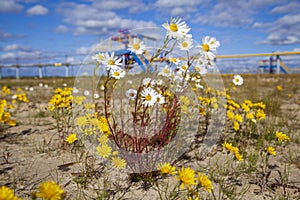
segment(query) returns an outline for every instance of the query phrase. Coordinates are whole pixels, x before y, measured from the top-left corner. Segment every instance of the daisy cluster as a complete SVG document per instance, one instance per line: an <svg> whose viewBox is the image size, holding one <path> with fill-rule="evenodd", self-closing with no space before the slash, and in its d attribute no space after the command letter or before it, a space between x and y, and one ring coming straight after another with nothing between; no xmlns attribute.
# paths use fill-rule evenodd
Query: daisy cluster
<svg viewBox="0 0 300 200"><path fill-rule="evenodd" d="M142 105L149 107L153 106L156 104L164 104L165 102L165 96L163 96L163 92L160 88L161 84L162 84L162 80L160 79L156 80L148 77L143 79L142 84L141 91L140 95L139 95L142 101ZM129 100L136 100L138 93L138 91L134 89L130 89L126 91L126 96L127 96Z"/></svg>

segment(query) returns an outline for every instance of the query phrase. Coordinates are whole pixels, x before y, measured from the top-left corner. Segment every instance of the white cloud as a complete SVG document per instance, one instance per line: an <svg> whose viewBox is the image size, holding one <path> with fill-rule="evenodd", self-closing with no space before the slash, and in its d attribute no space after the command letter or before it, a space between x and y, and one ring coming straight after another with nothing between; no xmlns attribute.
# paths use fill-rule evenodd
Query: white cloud
<svg viewBox="0 0 300 200"><path fill-rule="evenodd" d="M30 8L26 11L27 15L32 15L30 16L35 15L46 15L48 13L48 9L45 7L41 5L36 5Z"/></svg>
<svg viewBox="0 0 300 200"><path fill-rule="evenodd" d="M69 30L68 29L66 26L62 25L58 25L53 31L57 33L65 33Z"/></svg>
<svg viewBox="0 0 300 200"><path fill-rule="evenodd" d="M211 8L207 9L203 9L203 12L199 12L195 18L195 22L214 26L223 27L237 27L248 26L253 22L253 18L252 15L254 11L251 7L248 7L247 2L243 1L236 1L232 2L228 1L221 1L221 2L214 4Z"/></svg>
<svg viewBox="0 0 300 200"><path fill-rule="evenodd" d="M300 3L296 1L290 1L290 2L286 4L286 3L282 5L279 5L273 8L270 12L272 14L280 14L285 13L283 14L299 13L300 7Z"/></svg>
<svg viewBox="0 0 300 200"><path fill-rule="evenodd" d="M3 31L0 30L0 41L4 41L12 39L15 39L24 37L24 35L20 34L13 34Z"/></svg>
<svg viewBox="0 0 300 200"><path fill-rule="evenodd" d="M8 45L3 48L2 47L2 51L26 51L28 52L33 50L32 48L25 46L21 46L17 44L11 44L13 45Z"/></svg>
<svg viewBox="0 0 300 200"><path fill-rule="evenodd" d="M0 55L0 57L1 61L5 62L9 62L10 61L15 63L17 61L21 63L26 60L38 59L41 55L41 52L39 51L28 52L24 51L20 51L16 52L8 52Z"/></svg>
<svg viewBox="0 0 300 200"><path fill-rule="evenodd" d="M209 0L205 1L206 0L157 0L154 5L154 6L160 13L160 15L167 16L171 16L175 17L179 16L184 19L188 19L191 18L192 14L196 13L203 8L207 8L206 7L210 2Z"/></svg>
<svg viewBox="0 0 300 200"><path fill-rule="evenodd" d="M112 10L127 9L130 13L142 12L150 9L150 6L146 4L143 3L143 1L137 0L132 0L128 1L124 0L93 0L93 7L96 7L97 9L106 10Z"/></svg>
<svg viewBox="0 0 300 200"><path fill-rule="evenodd" d="M56 11L64 16L65 16L64 22L75 26L74 35L85 35L83 34L92 35L109 35L114 34L120 29L126 28L131 29L140 27L144 27L155 26L156 24L150 21L145 21L128 19L124 19L117 15L115 12L107 10L101 10L97 7L91 6L84 4L66 3L62 3ZM104 7L100 9L105 9Z"/></svg>
<svg viewBox="0 0 300 200"><path fill-rule="evenodd" d="M267 31L269 34L265 40L259 41L258 40L258 44L262 44L283 45L287 45L300 43L300 14L289 14L283 16L275 21L270 23L260 23L259 26L255 26L256 28L260 28Z"/></svg>
<svg viewBox="0 0 300 200"><path fill-rule="evenodd" d="M181 7L190 6L194 6L204 3L198 0L157 0L157 2L155 4L156 7L161 8L159 7L168 8ZM206 1L206 3L209 3L209 1Z"/></svg>
<svg viewBox="0 0 300 200"><path fill-rule="evenodd" d="M81 47L77 49L76 50L76 54L82 55L89 54L91 50L91 48L89 47Z"/></svg>
<svg viewBox="0 0 300 200"><path fill-rule="evenodd" d="M21 11L24 7L20 4L18 3L14 0L0 0L0 14L1 12L4 13L9 13L11 12L16 13Z"/></svg>

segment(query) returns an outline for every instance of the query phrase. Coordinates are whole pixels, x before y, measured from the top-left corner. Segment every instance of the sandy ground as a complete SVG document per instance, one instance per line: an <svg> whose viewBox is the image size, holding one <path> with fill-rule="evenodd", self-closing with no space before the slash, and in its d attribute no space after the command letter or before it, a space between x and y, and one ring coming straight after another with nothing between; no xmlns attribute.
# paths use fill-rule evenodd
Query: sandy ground
<svg viewBox="0 0 300 200"><path fill-rule="evenodd" d="M101 161L97 160L87 160L90 166L93 166L90 177L86 180L88 184L79 184L78 178L82 171L88 171L80 158L80 153L74 149L67 147L61 149L61 140L53 126L54 121L46 110L47 105L46 102L50 99L53 87L42 89L37 86L38 81L34 81L34 83L30 82L29 86L34 86L36 90L29 94L30 103L21 105L17 112L13 114L19 124L15 127L2 129L0 133L0 185L6 185L15 190L16 194L25 199L30 199L31 192L37 189L38 185L43 181L48 180L53 180L59 183L65 190L67 194L67 199L96 199L97 194L104 190L103 181L104 173ZM272 116L274 123L293 128L293 141L287 146L283 146L278 149L278 156L270 158L270 165L273 169L268 180L268 187L261 191L261 176L258 174L246 174L235 180L228 179L229 181L236 181L237 189L248 188L246 193L241 199L278 199L281 194L285 193L287 196L281 199L300 199L300 106L296 100L300 100L300 84L293 93L295 102L293 103L289 100L279 106L282 115L288 115L293 114L289 119L276 116ZM120 185L124 193L120 199L159 199L158 194L155 190L155 186L150 186L141 182L133 182L129 180L128 175L124 173L121 176L122 181ZM217 161L225 163L230 156L226 154L217 146L206 159L200 161L195 155L196 149L189 153L185 159L180 160L179 165L190 166L196 169L200 167L204 168ZM292 158L292 164L288 167L287 180L285 185L280 184L283 176L282 172L289 161ZM108 178L112 180L114 185L117 181L117 174L112 173ZM167 178L158 182L175 182L173 178ZM271 81L270 78L266 78L265 82L260 84L267 84ZM117 186L113 185L107 188L107 192L115 192L108 190ZM21 83L10 81L14 87ZM227 175L230 176L233 170L232 168ZM64 81L60 79L60 82L54 84L60 84ZM110 199L117 199L117 195ZM2 80L1 85L6 84ZM210 199L207 195L204 199ZM46 80L51 84L51 80ZM71 84L73 80L68 80Z"/></svg>

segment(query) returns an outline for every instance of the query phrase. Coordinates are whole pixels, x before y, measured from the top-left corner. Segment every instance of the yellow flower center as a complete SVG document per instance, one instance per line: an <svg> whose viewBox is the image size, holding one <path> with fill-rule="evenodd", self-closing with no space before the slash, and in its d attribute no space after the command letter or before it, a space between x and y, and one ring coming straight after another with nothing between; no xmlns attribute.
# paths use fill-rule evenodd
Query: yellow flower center
<svg viewBox="0 0 300 200"><path fill-rule="evenodd" d="M152 99L151 95L147 94L145 97L146 100L149 101Z"/></svg>
<svg viewBox="0 0 300 200"><path fill-rule="evenodd" d="M179 31L178 30L178 26L176 24L172 23L170 23L170 31L175 32Z"/></svg>
<svg viewBox="0 0 300 200"><path fill-rule="evenodd" d="M120 75L120 73L116 71L113 73L115 75L113 76L117 76L116 77Z"/></svg>
<svg viewBox="0 0 300 200"><path fill-rule="evenodd" d="M108 65L114 65L115 63L115 61L113 60L108 60Z"/></svg>
<svg viewBox="0 0 300 200"><path fill-rule="evenodd" d="M138 50L140 49L140 44L137 43L132 45L133 49Z"/></svg>
<svg viewBox="0 0 300 200"><path fill-rule="evenodd" d="M187 66L186 65L182 65L182 67L180 67L184 70L187 70Z"/></svg>
<svg viewBox="0 0 300 200"><path fill-rule="evenodd" d="M99 53L98 58L101 60L105 59L104 58L104 56L100 54Z"/></svg>
<svg viewBox="0 0 300 200"><path fill-rule="evenodd" d="M208 44L202 44L202 49L207 52L211 49L210 48Z"/></svg>
<svg viewBox="0 0 300 200"><path fill-rule="evenodd" d="M236 77L235 82L239 82L239 79L237 78Z"/></svg>
<svg viewBox="0 0 300 200"><path fill-rule="evenodd" d="M182 47L188 47L188 43L186 42L182 42Z"/></svg>

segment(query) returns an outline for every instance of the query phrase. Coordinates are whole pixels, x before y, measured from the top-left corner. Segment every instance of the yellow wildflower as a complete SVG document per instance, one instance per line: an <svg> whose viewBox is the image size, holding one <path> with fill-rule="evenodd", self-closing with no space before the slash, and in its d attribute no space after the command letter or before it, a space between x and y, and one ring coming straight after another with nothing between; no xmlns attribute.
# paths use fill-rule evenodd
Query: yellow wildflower
<svg viewBox="0 0 300 200"><path fill-rule="evenodd" d="M97 146L96 149L99 155L104 158L108 158L110 155L112 151L112 148L110 146L106 145L101 145L103 146Z"/></svg>
<svg viewBox="0 0 300 200"><path fill-rule="evenodd" d="M212 183L208 177L208 176L205 175L198 172L198 178L199 182L204 189L210 193L212 192L213 188Z"/></svg>
<svg viewBox="0 0 300 200"><path fill-rule="evenodd" d="M229 120L233 120L234 118L234 114L231 110L227 110L227 117Z"/></svg>
<svg viewBox="0 0 300 200"><path fill-rule="evenodd" d="M39 189L39 190L36 194L37 197L42 198L46 200L60 200L64 199L64 190L61 189L59 185L58 185L53 181L47 181L49 182L44 182L40 184Z"/></svg>
<svg viewBox="0 0 300 200"><path fill-rule="evenodd" d="M275 87L278 89L276 90L281 91L283 89L282 86L279 85Z"/></svg>
<svg viewBox="0 0 300 200"><path fill-rule="evenodd" d="M268 154L276 156L276 150L272 147L268 147L264 149L268 152Z"/></svg>
<svg viewBox="0 0 300 200"><path fill-rule="evenodd" d="M99 128L102 133L106 135L109 135L110 133L110 131L109 122L106 117L102 116L99 118Z"/></svg>
<svg viewBox="0 0 300 200"><path fill-rule="evenodd" d="M199 111L200 115L205 116L206 114L206 112L204 108L203 107L199 107Z"/></svg>
<svg viewBox="0 0 300 200"><path fill-rule="evenodd" d="M195 171L189 168L190 167L186 168L182 167L181 171L179 168L178 173L178 181L179 179L181 183L180 188L183 189L184 189L185 185L188 188L190 188L190 185L194 185L196 184Z"/></svg>
<svg viewBox="0 0 300 200"><path fill-rule="evenodd" d="M107 144L108 140L108 139L107 135L102 134L98 139L99 143L103 145Z"/></svg>
<svg viewBox="0 0 300 200"><path fill-rule="evenodd" d="M19 199L15 196L13 191L9 188L5 186L1 186L0 189L0 200L17 200Z"/></svg>
<svg viewBox="0 0 300 200"><path fill-rule="evenodd" d="M238 161L243 161L244 160L243 157L239 152L238 150L236 153L235 151L235 156Z"/></svg>
<svg viewBox="0 0 300 200"><path fill-rule="evenodd" d="M66 139L66 143L67 141L69 145L70 144L74 143L77 139L77 138L76 134L70 134Z"/></svg>
<svg viewBox="0 0 300 200"><path fill-rule="evenodd" d="M234 153L238 152L238 148L233 146L232 147L232 143L229 143L225 142L221 145L229 151L233 153Z"/></svg>
<svg viewBox="0 0 300 200"><path fill-rule="evenodd" d="M260 120L265 119L266 119L266 115L262 109L258 109L256 115L255 113L256 119Z"/></svg>
<svg viewBox="0 0 300 200"><path fill-rule="evenodd" d="M290 141L289 135L288 137L286 134L285 134L281 132L276 131L276 133L275 134L278 140L278 141L282 142L286 141Z"/></svg>
<svg viewBox="0 0 300 200"><path fill-rule="evenodd" d="M168 163L161 163L159 164L158 165L158 170L160 170L160 173L163 174L176 174L175 167Z"/></svg>
<svg viewBox="0 0 300 200"><path fill-rule="evenodd" d="M250 112L246 114L246 118L249 119L254 119L254 114Z"/></svg>
<svg viewBox="0 0 300 200"><path fill-rule="evenodd" d="M113 166L119 169L125 168L126 164L126 161L123 159L117 157L113 157L112 160Z"/></svg>
<svg viewBox="0 0 300 200"><path fill-rule="evenodd" d="M235 114L235 117L234 115L235 120L239 122L243 122L243 117L239 114Z"/></svg>
<svg viewBox="0 0 300 200"><path fill-rule="evenodd" d="M233 122L233 127L235 131L238 131L240 128L240 126L238 122L236 121Z"/></svg>

